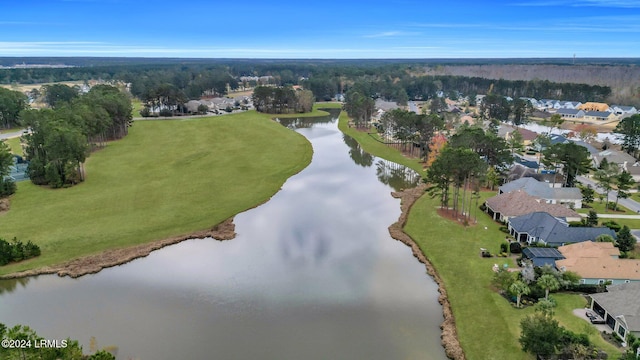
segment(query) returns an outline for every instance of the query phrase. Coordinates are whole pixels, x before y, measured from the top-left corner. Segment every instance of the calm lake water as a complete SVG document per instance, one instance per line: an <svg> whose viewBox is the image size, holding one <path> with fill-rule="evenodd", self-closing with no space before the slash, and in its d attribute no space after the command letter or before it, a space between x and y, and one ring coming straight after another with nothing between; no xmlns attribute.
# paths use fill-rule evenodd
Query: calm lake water
<svg viewBox="0 0 640 360"><path fill-rule="evenodd" d="M10 326L17 324L29 325L45 338L77 338L87 352L91 336L95 337L98 347L117 346L119 359L446 359L440 344L441 307L437 301L437 286L406 246L390 238L387 228L400 214L399 200L391 198L390 192L419 181L417 174L401 166L374 157L362 151L356 142L338 131L335 117L283 121L283 125L294 128L311 141L315 152L310 166L288 180L271 201L235 217L237 237L233 240L221 242L210 239L188 241L154 252L146 258L77 279L47 276L0 282L0 321Z"/></svg>

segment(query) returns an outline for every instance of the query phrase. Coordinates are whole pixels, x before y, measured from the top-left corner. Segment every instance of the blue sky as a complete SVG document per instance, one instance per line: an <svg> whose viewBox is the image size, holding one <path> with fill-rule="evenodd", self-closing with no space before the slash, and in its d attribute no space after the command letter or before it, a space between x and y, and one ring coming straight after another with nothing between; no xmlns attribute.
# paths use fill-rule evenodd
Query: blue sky
<svg viewBox="0 0 640 360"><path fill-rule="evenodd" d="M323 1L285 0L280 1L240 0L213 1L193 0L174 1L120 0L21 0L0 2L0 56L112 56L157 57L256 58L482 58L579 57L640 57L640 0L488 0L434 1L392 0Z"/></svg>

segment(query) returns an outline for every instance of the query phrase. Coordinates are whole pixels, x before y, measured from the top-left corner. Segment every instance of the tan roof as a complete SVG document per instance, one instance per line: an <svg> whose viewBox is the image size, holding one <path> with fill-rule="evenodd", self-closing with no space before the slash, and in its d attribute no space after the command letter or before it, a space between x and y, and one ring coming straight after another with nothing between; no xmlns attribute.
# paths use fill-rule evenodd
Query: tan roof
<svg viewBox="0 0 640 360"><path fill-rule="evenodd" d="M572 258L610 258L613 256L618 257L620 253L619 249L615 247L613 243L609 242L600 242L587 241L558 247L558 249L567 259Z"/></svg>
<svg viewBox="0 0 640 360"><path fill-rule="evenodd" d="M609 257L601 258L578 258L559 260L556 261L556 266L561 269L577 273L581 278L601 279L605 280L612 279L617 279L640 280L640 260L634 259L616 259Z"/></svg>
<svg viewBox="0 0 640 360"><path fill-rule="evenodd" d="M610 108L609 107L608 105L604 103L592 102L586 102L586 103L579 105L578 108L579 109L587 111L606 111Z"/></svg>
<svg viewBox="0 0 640 360"><path fill-rule="evenodd" d="M460 122L463 123L466 121L470 124L470 125L475 124L475 119L472 117L468 115L465 115L460 118Z"/></svg>
<svg viewBox="0 0 640 360"><path fill-rule="evenodd" d="M523 215L535 212L546 212L555 217L573 218L581 216L578 213L562 205L554 204L548 204L540 201L540 199L529 195L525 192L521 190L517 190L508 193L504 193L493 197L486 200L487 206L495 212L500 212L503 216L512 217Z"/></svg>
<svg viewBox="0 0 640 360"><path fill-rule="evenodd" d="M620 254L618 249L614 247L613 243L605 242L597 242L588 241L558 247L558 249L566 259L556 261L556 266L565 270L574 272L583 278L601 279L605 280L610 279L619 279L640 280L640 260L632 259L617 259Z"/></svg>

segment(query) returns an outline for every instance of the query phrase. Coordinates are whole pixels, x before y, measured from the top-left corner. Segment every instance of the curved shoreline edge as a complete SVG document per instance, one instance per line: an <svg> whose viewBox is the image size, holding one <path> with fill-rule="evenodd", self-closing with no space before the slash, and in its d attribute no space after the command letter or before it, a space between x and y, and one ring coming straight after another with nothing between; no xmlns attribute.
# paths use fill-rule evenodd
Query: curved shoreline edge
<svg viewBox="0 0 640 360"><path fill-rule="evenodd" d="M414 188L408 189L398 192L391 192L392 197L401 199L401 214L397 221L388 227L391 237L401 242L410 247L414 256L419 261L424 264L427 272L434 280L437 284L440 295L438 301L442 305L444 321L441 325L441 343L445 350L445 354L449 359L458 360L466 360L465 354L459 342L455 320L443 281L432 264L421 250L417 244L403 229L405 225L412 206L419 198L425 194L426 185L422 184Z"/></svg>
<svg viewBox="0 0 640 360"><path fill-rule="evenodd" d="M221 241L233 239L236 235L234 222L232 217L207 230L198 231L190 234L176 236L161 240L151 242L130 247L107 250L96 254L82 257L57 265L23 271L0 276L0 279L6 280L48 274L56 274L61 277L68 276L72 278L77 278L85 275L97 273L103 269L116 266L122 265L139 258L146 257L153 251L188 240L212 238Z"/></svg>

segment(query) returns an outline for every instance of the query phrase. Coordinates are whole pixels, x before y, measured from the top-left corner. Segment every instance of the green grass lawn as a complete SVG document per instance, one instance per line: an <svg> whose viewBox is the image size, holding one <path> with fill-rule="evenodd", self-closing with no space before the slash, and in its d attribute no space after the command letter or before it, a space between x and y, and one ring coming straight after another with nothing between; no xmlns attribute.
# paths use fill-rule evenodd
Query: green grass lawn
<svg viewBox="0 0 640 360"><path fill-rule="evenodd" d="M5 141L10 148L11 152L12 153L18 155L23 155L23 150L20 142L20 138L12 138L10 139L5 140Z"/></svg>
<svg viewBox="0 0 640 360"><path fill-rule="evenodd" d="M18 191L11 199L11 210L0 216L1 229L0 236L7 239L15 237L23 241L32 240L42 248L42 255L38 258L0 268L0 275L60 263L70 259L111 249L139 244L208 228L236 214L268 200L290 176L300 171L310 163L313 149L304 137L272 121L269 116L251 112L208 118L147 121L136 122L125 139L107 144L106 148L92 154L85 166L87 178L84 183L70 188L54 190L23 182L18 183Z"/></svg>
<svg viewBox="0 0 640 360"><path fill-rule="evenodd" d="M404 156L397 150L377 141L365 132L348 126L348 115L344 111L340 114L339 123L339 129L344 133L352 137L357 141L365 151L375 156L404 165L416 171L424 177L425 173L422 162L418 159L411 159Z"/></svg>
<svg viewBox="0 0 640 360"><path fill-rule="evenodd" d="M595 210L597 214L608 214L629 215L638 215L636 213L619 204L618 205L618 210L615 212L609 209L605 209L605 202L601 203L598 199L592 203L588 204L589 208L584 207L580 209L575 209L579 213L588 213L591 209ZM611 197L610 202L615 202L615 198ZM587 207L587 203L582 205Z"/></svg>
<svg viewBox="0 0 640 360"><path fill-rule="evenodd" d="M141 100L136 98L132 98L131 100L132 108L132 115L134 118L141 117L140 110L142 110L144 106L143 105Z"/></svg>

